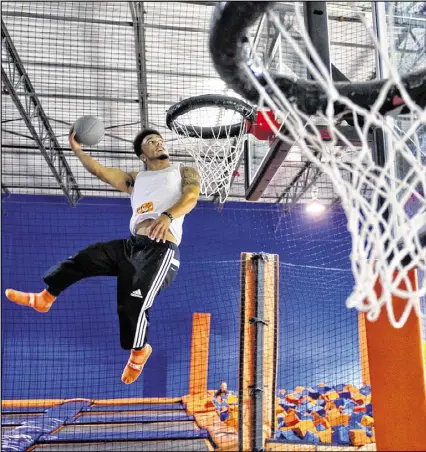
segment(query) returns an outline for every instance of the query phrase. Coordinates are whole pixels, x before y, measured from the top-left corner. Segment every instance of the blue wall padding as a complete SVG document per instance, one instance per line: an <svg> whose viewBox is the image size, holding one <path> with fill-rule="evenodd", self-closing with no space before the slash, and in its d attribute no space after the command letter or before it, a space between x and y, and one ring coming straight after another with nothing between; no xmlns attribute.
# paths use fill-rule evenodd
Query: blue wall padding
<svg viewBox="0 0 426 452"><path fill-rule="evenodd" d="M112 405L103 405L95 404L88 407L85 411L133 411L140 410L145 411L168 410L185 410L185 406L181 403L159 404L134 404Z"/></svg>
<svg viewBox="0 0 426 452"><path fill-rule="evenodd" d="M168 369L167 364L167 353L163 350L156 350L155 357L155 366L145 366L142 375L141 374L143 384L144 394L143 392L144 397L152 397L150 398L160 397L167 393L167 373Z"/></svg>
<svg viewBox="0 0 426 452"><path fill-rule="evenodd" d="M34 417L34 420L27 420L25 425L19 427L6 434L2 435L2 452L19 452L24 451L39 441L42 436L53 431L75 417L83 408L89 406L91 402L79 402L69 402L49 409L41 416Z"/></svg>
<svg viewBox="0 0 426 452"><path fill-rule="evenodd" d="M349 433L349 428L345 426L338 426L333 429L332 436L332 442L334 443L343 444L347 444L350 442Z"/></svg>
<svg viewBox="0 0 426 452"><path fill-rule="evenodd" d="M310 431L308 431L303 438L304 442L315 443L320 443L320 440L318 436L314 433Z"/></svg>
<svg viewBox="0 0 426 452"><path fill-rule="evenodd" d="M79 416L76 420L69 423L87 424L106 423L123 423L146 422L157 422L180 421L190 421L194 420L194 416L188 415L183 411L172 414L174 415L157 413L154 415L136 415L120 413L111 416L99 415L95 415Z"/></svg>
<svg viewBox="0 0 426 452"><path fill-rule="evenodd" d="M153 430L145 431L125 431L121 432L113 431L109 432L92 430L88 432L76 432L70 431L64 432L60 430L53 435L44 435L39 438L38 442L41 443L64 442L86 442L109 441L118 441L123 440L130 441L145 440L168 439L181 439L204 438L209 438L209 435L206 429L194 430L188 430L188 429L177 431L156 430L153 424Z"/></svg>
<svg viewBox="0 0 426 452"><path fill-rule="evenodd" d="M194 211L186 217L181 252L181 265L175 282L156 299L151 311L148 341L153 346L153 352L140 378L133 385L124 385L120 379L129 354L120 348L117 314L115 278L90 278L76 284L62 293L47 315L9 302L2 292L2 355L7 367L2 383L2 399L68 399L78 397L100 399L157 396L174 397L188 393L192 316L194 312L211 312L208 388L215 390L224 379L230 388L238 388L240 253L261 251L280 254L280 332L278 349L287 351L278 361L277 380L283 387L293 388L299 384L307 388L329 379L329 384L350 380L354 385L361 380L357 335L357 313L346 309L345 300L354 285L349 259L351 241L342 209L335 206L322 219L312 220L299 205L285 215L280 204L227 202L220 213L213 203L200 201ZM41 277L48 268L91 243L129 237L130 199L90 197L82 199L74 209L62 196L13 195L3 202L2 231L2 286L31 291L43 290ZM22 371L21 362L31 362L31 379ZM316 334L306 335L306 326L311 324ZM330 334L329 322L332 317L337 326ZM160 375L157 387L153 379L158 371ZM58 357L69 365L58 366ZM337 342L339 351L338 358L334 350Z"/></svg>

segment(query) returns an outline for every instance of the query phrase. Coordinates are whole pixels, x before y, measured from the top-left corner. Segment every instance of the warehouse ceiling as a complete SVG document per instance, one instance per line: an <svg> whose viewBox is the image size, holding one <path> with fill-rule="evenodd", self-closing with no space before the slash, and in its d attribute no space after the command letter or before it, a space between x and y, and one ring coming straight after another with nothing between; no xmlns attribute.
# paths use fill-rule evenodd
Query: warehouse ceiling
<svg viewBox="0 0 426 452"><path fill-rule="evenodd" d="M87 172L73 154L68 143L68 130L75 120L84 115L95 115L104 121L106 132L104 139L96 146L86 150L105 166L117 167L125 171L138 171L141 167L132 150L132 139L143 126L155 127L164 135L173 162L194 165L193 159L165 124L165 116L169 107L182 99L203 94L219 94L237 96L223 84L212 65L208 50L208 33L215 2L2 2L2 69L13 78L13 91L2 81L2 193L53 194L64 195L64 187L82 196L126 197ZM331 58L334 65L350 80L367 80L375 76L375 54L371 40L355 15L360 12L371 22L371 2L328 2ZM304 158L295 147L265 192L261 201L278 202L307 164ZM229 200L244 201L244 160L231 186ZM329 203L337 201L331 182L321 174L316 181L320 198ZM293 73L302 77L296 59L285 46L280 46L281 57ZM269 146L268 142L255 143L253 166L258 165ZM289 26L294 12L295 2L279 2L286 12ZM310 192L301 183L299 202L310 198ZM5 44L5 35L14 44L14 54ZM19 68L25 72L25 78L20 75Z"/></svg>

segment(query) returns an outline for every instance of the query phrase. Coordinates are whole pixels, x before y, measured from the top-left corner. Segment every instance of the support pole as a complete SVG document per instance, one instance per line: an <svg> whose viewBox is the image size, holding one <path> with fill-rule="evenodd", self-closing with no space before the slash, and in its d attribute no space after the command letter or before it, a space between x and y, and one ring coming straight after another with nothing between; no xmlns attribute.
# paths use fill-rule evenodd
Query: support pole
<svg viewBox="0 0 426 452"><path fill-rule="evenodd" d="M259 451L264 450L266 441L275 429L275 401L278 343L278 255L271 255L263 253L242 253L241 278L240 352L239 381L239 450L246 451Z"/></svg>

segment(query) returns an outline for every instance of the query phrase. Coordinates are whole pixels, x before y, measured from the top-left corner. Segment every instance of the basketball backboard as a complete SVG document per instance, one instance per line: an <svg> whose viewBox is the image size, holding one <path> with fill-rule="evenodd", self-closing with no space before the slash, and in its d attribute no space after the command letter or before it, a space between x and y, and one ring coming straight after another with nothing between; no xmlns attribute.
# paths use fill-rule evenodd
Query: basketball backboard
<svg viewBox="0 0 426 452"><path fill-rule="evenodd" d="M374 71L374 47L365 35L359 32L365 26L354 18L356 13L362 12L363 8L350 8L347 4L340 6L333 5L327 8L326 2L303 2L303 10L305 25L318 52L322 59L329 67L335 81L344 81L367 80ZM285 143L277 138L271 142L258 140L252 136L247 139L245 156L246 190L246 200L257 200L264 195L277 173L281 172L279 178L280 184L273 190L279 199L298 184L298 192L306 192L320 175L315 173L307 174L313 167L307 162L296 142ZM310 77L305 64L284 39L267 20L262 20L253 37L253 46L267 71L305 79ZM279 11L281 22L300 46L302 42L300 26L295 19L295 4L286 6ZM351 126L343 124L344 134L355 146L360 137ZM336 42L333 38L344 35L355 42ZM328 138L328 131L324 126L324 139ZM285 120L281 131L285 131ZM348 21L339 20L346 17ZM321 10L324 14L316 14ZM295 196L300 200L303 196ZM291 136L287 130L286 136ZM344 143L337 143L338 147Z"/></svg>

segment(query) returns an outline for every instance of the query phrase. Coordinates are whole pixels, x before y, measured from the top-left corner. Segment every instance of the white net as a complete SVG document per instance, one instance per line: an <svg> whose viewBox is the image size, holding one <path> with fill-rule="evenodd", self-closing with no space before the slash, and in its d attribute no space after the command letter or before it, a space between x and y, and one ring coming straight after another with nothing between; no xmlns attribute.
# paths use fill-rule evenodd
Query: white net
<svg viewBox="0 0 426 452"><path fill-rule="evenodd" d="M201 192L205 197L217 196L221 204L225 202L229 194L232 180L241 162L244 147L245 131L245 119L239 112L215 106L198 108L182 115L172 124L172 130L176 133L181 147L193 157L195 165L200 175L201 181ZM241 125L237 135L231 136L231 126Z"/></svg>
<svg viewBox="0 0 426 452"><path fill-rule="evenodd" d="M330 178L346 212L348 229L352 237L351 263L356 285L347 301L347 306L366 312L369 320L376 320L384 306L394 327L402 327L413 309L421 316L420 298L426 294L425 280L413 288L407 272L415 267L423 273L426 269L426 255L419 234L426 224L426 200L425 196L426 178L425 164L426 150L426 111L414 103L401 83L401 75L426 65L425 41L426 33L425 3L410 2L398 7L386 4L387 44L377 38L371 14L365 13L365 8L350 7L354 21L364 32L377 51L389 82L385 83L377 100L369 110L363 109L338 92L329 73L312 44L305 27L302 13L296 8L295 21L289 25L274 11L268 12L268 19L278 32L283 46L291 47L304 66L328 95L326 113L310 117L298 109L294 102L282 93L259 56L256 62L265 74L267 90L260 84L247 67L247 71L260 95L259 108L269 107L281 118L289 134L287 136L271 127L281 139L301 148L303 153ZM410 109L409 115L396 117L382 116L380 109L391 86L396 84L399 88L404 102ZM343 118L335 115L334 108L337 102L346 106L346 113L351 112L352 125L358 137L356 144L347 138L340 128ZM375 157L377 149L372 149L370 135L372 130L384 137L385 161L379 163ZM404 299L405 308L401 318L395 318L393 304L395 296ZM327 125L331 138L329 142L323 141L316 124ZM379 279L383 290L378 294L374 287ZM336 147L337 141L345 143L345 147Z"/></svg>

